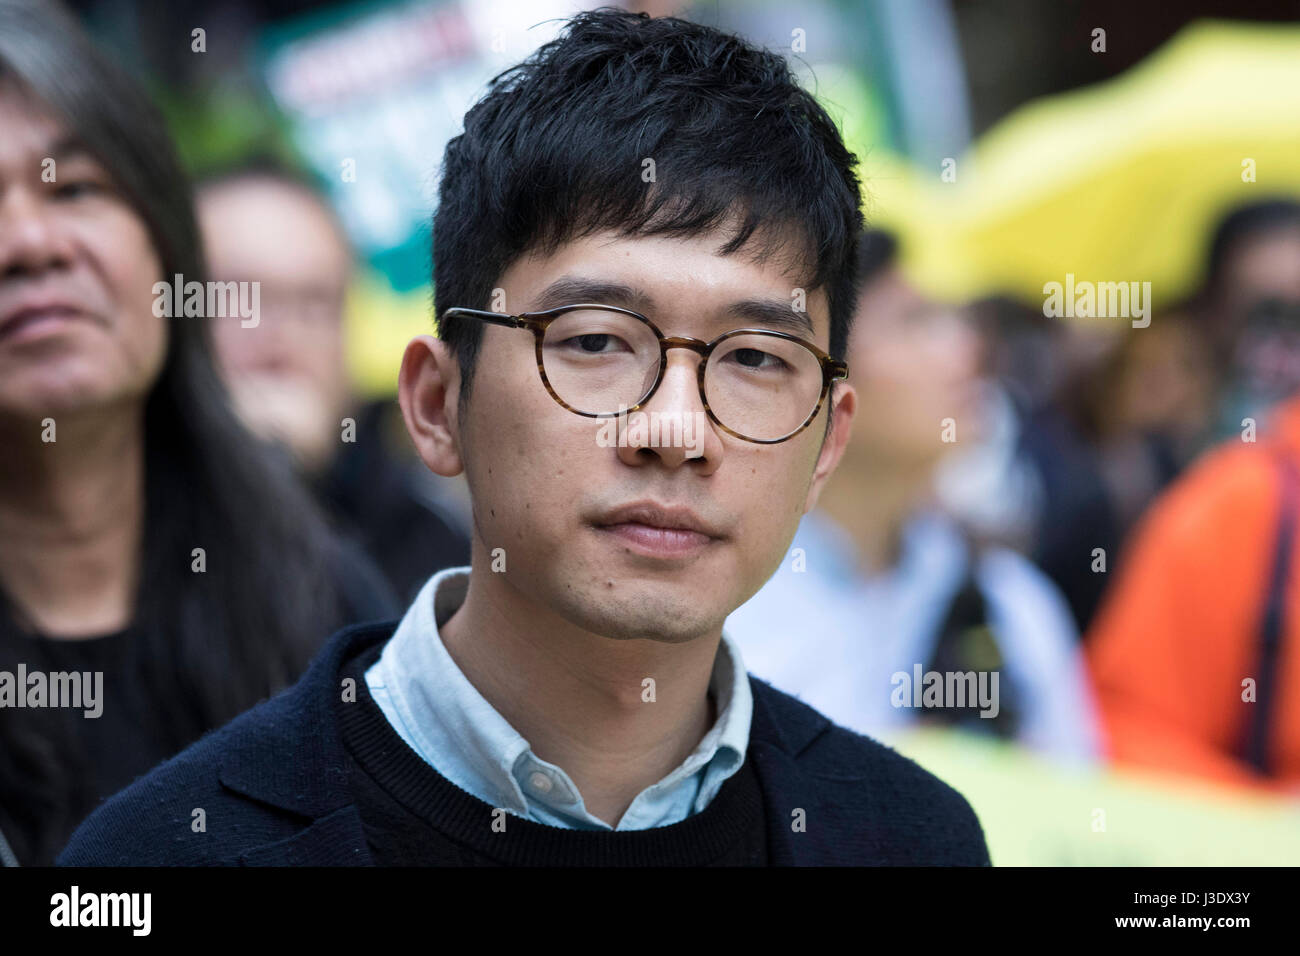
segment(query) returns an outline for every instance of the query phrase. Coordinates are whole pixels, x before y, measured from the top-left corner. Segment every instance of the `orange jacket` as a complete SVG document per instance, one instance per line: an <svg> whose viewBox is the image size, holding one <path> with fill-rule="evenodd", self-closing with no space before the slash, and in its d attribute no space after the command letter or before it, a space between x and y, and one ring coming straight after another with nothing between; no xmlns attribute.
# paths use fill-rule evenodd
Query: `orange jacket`
<svg viewBox="0 0 1300 956"><path fill-rule="evenodd" d="M1154 503L1139 525L1114 582L1089 633L1085 652L1096 688L1110 755L1115 761L1253 787L1300 792L1300 526L1293 535L1271 710L1271 778L1260 775L1246 759L1243 745L1256 703L1243 701L1248 677L1260 684L1261 633L1279 535L1284 480L1277 456L1287 456L1300 474L1300 398L1293 398L1276 409L1267 433L1254 443L1234 439L1211 451Z"/></svg>

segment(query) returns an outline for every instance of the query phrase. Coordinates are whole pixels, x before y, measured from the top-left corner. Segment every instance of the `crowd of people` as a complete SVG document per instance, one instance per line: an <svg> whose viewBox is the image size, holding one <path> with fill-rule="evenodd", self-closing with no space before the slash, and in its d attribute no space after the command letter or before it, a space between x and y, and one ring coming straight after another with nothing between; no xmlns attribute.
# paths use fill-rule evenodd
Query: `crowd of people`
<svg viewBox="0 0 1300 956"><path fill-rule="evenodd" d="M469 563L472 523L459 488L418 465L390 401L363 403L349 386L342 321L353 259L345 233L311 181L265 163L224 171L191 189L153 104L58 10L0 4L0 590L0 670L104 672L103 719L89 721L62 709L7 709L0 721L0 851L22 863L51 863L85 815L150 768L296 679L327 633L348 623L395 618L435 571ZM845 458L773 578L726 623L750 671L854 730L875 736L917 720L946 722L1015 740L1057 759L1137 765L1257 789L1296 791L1300 772L1300 258L1300 203L1281 197L1230 211L1209 237L1199 294L1159 306L1148 328L1078 326L1006 298L956 305L934 301L903 272L893 237L873 230L860 237L858 306L847 358L860 405ZM259 327L157 315L151 285L174 276L261 283ZM915 707L898 674L995 673L994 693L961 706ZM65 335L41 335L41 323L66 323Z"/></svg>
<svg viewBox="0 0 1300 956"><path fill-rule="evenodd" d="M850 348L851 378L862 400L849 451L816 510L805 517L788 558L766 586L727 621L752 670L864 733L883 734L920 720L952 723L1013 738L1053 759L1124 764L1259 790L1295 793L1300 779L1300 603L1294 524L1300 410L1300 201L1272 196L1228 211L1205 239L1204 269L1196 295L1160 308L1148 327L1073 325L1002 296L957 306L930 299L899 272L892 236L869 231L861 245L858 311ZM892 692L918 666L918 674L1000 672L1001 707L989 708L976 696L926 709Z"/></svg>

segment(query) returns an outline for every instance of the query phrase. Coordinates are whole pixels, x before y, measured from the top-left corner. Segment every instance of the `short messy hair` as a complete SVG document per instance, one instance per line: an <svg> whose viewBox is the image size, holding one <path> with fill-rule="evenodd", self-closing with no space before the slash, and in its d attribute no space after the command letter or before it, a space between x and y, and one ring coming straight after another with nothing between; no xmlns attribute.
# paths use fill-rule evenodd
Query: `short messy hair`
<svg viewBox="0 0 1300 956"><path fill-rule="evenodd" d="M825 287L829 305L831 355L843 359L854 309L856 248L863 224L856 156L847 149L832 118L795 80L785 58L720 30L674 17L655 17L602 7L572 16L559 36L489 82L488 91L465 115L464 132L447 143L433 228L433 272L439 333L456 355L462 374L461 397L467 398L482 337L482 323L443 318L450 307L488 308L493 288L512 263L530 251L545 254L574 239L609 229L624 235L695 236L736 222L734 234L718 252L730 256L754 238L757 259L783 251L807 292ZM654 159L654 183L642 181L643 162Z"/></svg>

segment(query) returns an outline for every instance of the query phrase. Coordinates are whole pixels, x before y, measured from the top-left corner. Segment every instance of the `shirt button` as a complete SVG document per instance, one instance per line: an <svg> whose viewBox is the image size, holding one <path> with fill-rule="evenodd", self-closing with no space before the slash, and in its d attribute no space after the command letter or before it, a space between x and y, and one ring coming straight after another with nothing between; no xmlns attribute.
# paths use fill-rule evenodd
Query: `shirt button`
<svg viewBox="0 0 1300 956"><path fill-rule="evenodd" d="M540 771L534 771L529 778L529 783L532 789L544 794L549 792L553 789L553 784L550 778L545 774Z"/></svg>

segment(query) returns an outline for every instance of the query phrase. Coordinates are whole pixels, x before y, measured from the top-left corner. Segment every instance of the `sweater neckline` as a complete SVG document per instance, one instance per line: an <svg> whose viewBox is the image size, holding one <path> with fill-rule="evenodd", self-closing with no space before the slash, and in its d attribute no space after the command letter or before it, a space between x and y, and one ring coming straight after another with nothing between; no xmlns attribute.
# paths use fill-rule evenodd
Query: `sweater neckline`
<svg viewBox="0 0 1300 956"><path fill-rule="evenodd" d="M385 642L377 642L343 664L341 676L354 679L357 697L353 703L335 699L344 746L362 771L425 824L474 851L507 865L578 866L582 865L701 866L719 858L755 832L765 830L762 792L748 754L742 766L728 778L708 806L679 823L641 830L584 830L555 827L523 818L504 810L494 814L494 808L443 777L403 741L369 694L363 672L380 654Z"/></svg>

